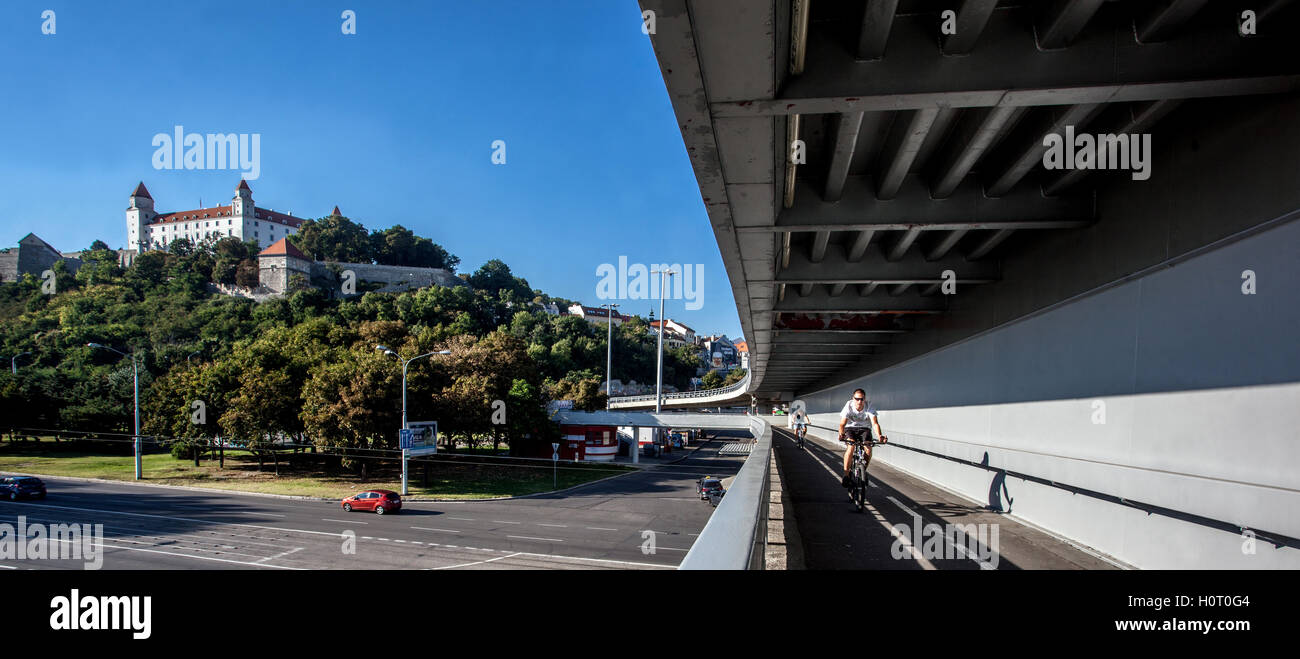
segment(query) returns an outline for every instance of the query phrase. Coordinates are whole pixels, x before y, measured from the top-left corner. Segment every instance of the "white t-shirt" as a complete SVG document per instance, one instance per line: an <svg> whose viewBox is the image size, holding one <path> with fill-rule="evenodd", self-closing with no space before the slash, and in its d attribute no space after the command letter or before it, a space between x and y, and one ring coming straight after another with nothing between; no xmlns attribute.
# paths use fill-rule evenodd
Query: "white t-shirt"
<svg viewBox="0 0 1300 659"><path fill-rule="evenodd" d="M840 414L841 419L847 419L846 427L861 427L872 428L872 420L876 418L876 411L868 402L861 411L857 410L853 400L848 400Z"/></svg>

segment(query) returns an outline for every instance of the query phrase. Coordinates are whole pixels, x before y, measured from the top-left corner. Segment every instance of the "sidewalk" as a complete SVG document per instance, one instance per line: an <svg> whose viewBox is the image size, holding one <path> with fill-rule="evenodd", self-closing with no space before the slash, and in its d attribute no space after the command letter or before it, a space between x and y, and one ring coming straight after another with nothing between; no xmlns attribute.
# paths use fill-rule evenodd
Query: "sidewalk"
<svg viewBox="0 0 1300 659"><path fill-rule="evenodd" d="M808 436L807 449L799 449L788 430L775 428L774 449L781 467L785 490L792 503L787 513L796 519L808 569L966 570L993 569L1116 569L1122 566L1096 553L956 495L874 460L869 469L868 508L860 514L841 482L843 446L833 442ZM983 544L975 549L984 553L985 560L965 550L971 543L952 543L940 537L931 542L931 529L946 531L951 524L987 529ZM909 555L906 544L917 546L917 553Z"/></svg>

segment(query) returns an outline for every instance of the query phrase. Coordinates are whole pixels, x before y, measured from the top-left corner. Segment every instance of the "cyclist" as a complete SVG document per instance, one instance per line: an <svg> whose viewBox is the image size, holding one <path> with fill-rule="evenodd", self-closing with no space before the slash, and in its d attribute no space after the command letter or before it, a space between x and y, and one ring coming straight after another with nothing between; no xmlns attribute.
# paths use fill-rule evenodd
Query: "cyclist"
<svg viewBox="0 0 1300 659"><path fill-rule="evenodd" d="M792 425L801 444L806 433L808 425L806 416L802 410L798 410L792 418Z"/></svg>
<svg viewBox="0 0 1300 659"><path fill-rule="evenodd" d="M847 488L852 486L851 470L854 442L861 442L871 439L873 424L879 443L887 443L887 438L880 426L875 410L869 406L864 390L859 388L854 391L852 400L847 401L840 414L839 441L845 441L847 435L850 441L843 458L843 474L842 485ZM868 467L871 457L871 446L867 444L864 448Z"/></svg>

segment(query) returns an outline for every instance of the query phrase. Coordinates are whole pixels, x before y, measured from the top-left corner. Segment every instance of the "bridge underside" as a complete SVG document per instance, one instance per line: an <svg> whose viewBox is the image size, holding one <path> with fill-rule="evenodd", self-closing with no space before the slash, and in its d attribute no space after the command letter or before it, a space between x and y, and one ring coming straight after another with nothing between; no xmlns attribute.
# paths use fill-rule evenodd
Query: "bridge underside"
<svg viewBox="0 0 1300 659"><path fill-rule="evenodd" d="M1223 124L1267 117L1300 88L1300 60L1291 41L1298 13L1284 2L1255 3L1065 1L1050 2L882 0L848 2L787 0L642 0L643 8L657 12L654 46L733 288L753 365L753 394L775 398L859 376L1042 308L1175 254L1210 242L1278 214L1231 218L1181 237L1164 252L1041 288L1042 268L1103 265L1079 243L1097 236L1102 243L1154 231L1154 218L1135 217L1130 200L1158 188L1182 162L1201 161L1217 169L1228 161L1197 157L1196 150ZM1047 170L1043 164L1045 134L1151 134L1150 179L1133 181L1133 171ZM1257 35L1238 35L1240 9L1255 9ZM941 11L958 8L947 35Z"/></svg>

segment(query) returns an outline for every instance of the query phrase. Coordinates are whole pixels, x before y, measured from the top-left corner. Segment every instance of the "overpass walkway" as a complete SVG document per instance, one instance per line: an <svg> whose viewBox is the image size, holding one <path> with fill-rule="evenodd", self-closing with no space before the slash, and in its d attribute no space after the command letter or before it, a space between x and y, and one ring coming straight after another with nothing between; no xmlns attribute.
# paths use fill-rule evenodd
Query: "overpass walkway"
<svg viewBox="0 0 1300 659"><path fill-rule="evenodd" d="M794 517L806 569L956 570L1077 569L1114 569L1126 566L951 493L875 460L870 467L869 508L860 514L840 482L843 444L808 436L805 449L797 448L790 430L773 423L773 448L791 506L785 513ZM974 535L979 545L937 533L947 525L986 525L984 535ZM911 557L898 537L899 533L918 548L919 558ZM1006 504L1014 512L1014 499ZM925 529L919 534L914 530L918 525ZM996 558L987 551L996 547Z"/></svg>

